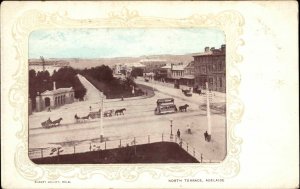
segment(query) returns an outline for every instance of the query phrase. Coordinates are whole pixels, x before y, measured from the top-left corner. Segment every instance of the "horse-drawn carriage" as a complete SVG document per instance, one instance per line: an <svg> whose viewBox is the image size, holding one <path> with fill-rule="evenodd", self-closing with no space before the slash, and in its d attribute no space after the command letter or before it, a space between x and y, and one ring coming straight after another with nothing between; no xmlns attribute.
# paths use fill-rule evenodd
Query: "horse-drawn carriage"
<svg viewBox="0 0 300 189"><path fill-rule="evenodd" d="M89 115L92 119L99 118L101 117L101 109L98 110L100 111L90 112Z"/></svg>
<svg viewBox="0 0 300 189"><path fill-rule="evenodd" d="M184 95L190 97L188 96L192 96L191 88L189 89L182 89L182 92Z"/></svg>
<svg viewBox="0 0 300 189"><path fill-rule="evenodd" d="M112 110L110 110L104 111L103 116L104 117L112 117L114 112L113 108Z"/></svg>
<svg viewBox="0 0 300 189"><path fill-rule="evenodd" d="M64 119L60 118L56 120L53 121L49 118L48 120L41 123L42 127L45 128L50 128L55 127L60 125L61 120L62 120Z"/></svg>
<svg viewBox="0 0 300 189"><path fill-rule="evenodd" d="M100 111L90 112L89 113L87 116L79 117L76 113L74 117L77 123L83 122L87 121L91 119L101 118L101 109L98 110ZM112 109L110 110L106 110L108 111L103 112L103 117L109 117L113 116L114 110Z"/></svg>
<svg viewBox="0 0 300 189"><path fill-rule="evenodd" d="M101 108L99 111L95 112L90 112L89 114L92 119L99 118L101 118ZM111 117L113 115L114 111L113 109L109 110L103 112L103 117Z"/></svg>

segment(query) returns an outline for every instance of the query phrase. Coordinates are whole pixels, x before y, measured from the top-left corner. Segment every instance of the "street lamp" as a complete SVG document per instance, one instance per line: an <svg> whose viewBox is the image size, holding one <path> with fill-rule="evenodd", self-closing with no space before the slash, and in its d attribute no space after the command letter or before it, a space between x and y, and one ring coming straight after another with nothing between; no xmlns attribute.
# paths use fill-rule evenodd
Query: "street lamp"
<svg viewBox="0 0 300 189"><path fill-rule="evenodd" d="M174 138L173 137L172 128L172 124L173 120L170 120L170 128L171 130L170 135L170 139Z"/></svg>

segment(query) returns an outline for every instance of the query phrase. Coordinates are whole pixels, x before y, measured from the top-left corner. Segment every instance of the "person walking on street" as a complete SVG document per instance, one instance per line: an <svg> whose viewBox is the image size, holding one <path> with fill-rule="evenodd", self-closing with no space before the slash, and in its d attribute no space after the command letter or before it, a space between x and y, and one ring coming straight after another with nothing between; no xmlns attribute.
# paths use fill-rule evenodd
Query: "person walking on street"
<svg viewBox="0 0 300 189"><path fill-rule="evenodd" d="M92 107L90 106L89 108L91 112Z"/></svg>
<svg viewBox="0 0 300 189"><path fill-rule="evenodd" d="M178 129L177 133L177 137L180 138L180 130Z"/></svg>
<svg viewBox="0 0 300 189"><path fill-rule="evenodd" d="M205 141L207 141L208 134L207 131L204 133Z"/></svg>

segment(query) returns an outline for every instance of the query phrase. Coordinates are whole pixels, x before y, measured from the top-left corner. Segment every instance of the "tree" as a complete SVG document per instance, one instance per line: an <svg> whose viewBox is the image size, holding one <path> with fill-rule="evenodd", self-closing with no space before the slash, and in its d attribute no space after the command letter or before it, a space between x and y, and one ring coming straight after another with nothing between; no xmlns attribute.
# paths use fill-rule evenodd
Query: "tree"
<svg viewBox="0 0 300 189"><path fill-rule="evenodd" d="M141 68L134 68L131 72L131 76L135 78L138 76L143 76L143 69Z"/></svg>
<svg viewBox="0 0 300 189"><path fill-rule="evenodd" d="M136 86L136 85L132 77L127 77L123 82L124 87L128 89L131 89L133 87L131 86Z"/></svg>
<svg viewBox="0 0 300 189"><path fill-rule="evenodd" d="M32 104L32 108L33 110L36 106L36 102L35 99L37 94L36 81L37 83L36 78L36 74L35 70L30 70L29 73L29 97L31 100Z"/></svg>
<svg viewBox="0 0 300 189"><path fill-rule="evenodd" d="M45 71L37 72L36 79L36 85L35 85L38 92L41 93L47 90L51 90L53 88L52 81L51 76L50 78L50 74L47 70Z"/></svg>
<svg viewBox="0 0 300 189"><path fill-rule="evenodd" d="M52 80L56 82L56 87L59 88L73 87L73 88L75 92L75 98L79 99L83 99L84 95L86 94L86 90L85 88L79 80L77 76L77 71L71 67L64 67L55 72L54 72L52 76Z"/></svg>

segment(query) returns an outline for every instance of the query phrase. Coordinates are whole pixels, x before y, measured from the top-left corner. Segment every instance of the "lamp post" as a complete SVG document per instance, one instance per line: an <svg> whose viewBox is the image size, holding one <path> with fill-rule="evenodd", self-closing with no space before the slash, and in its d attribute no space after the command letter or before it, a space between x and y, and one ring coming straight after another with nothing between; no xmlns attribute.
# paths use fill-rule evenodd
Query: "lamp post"
<svg viewBox="0 0 300 189"><path fill-rule="evenodd" d="M172 126L172 124L173 120L170 120L170 128L171 130L170 135L170 139L173 139Z"/></svg>
<svg viewBox="0 0 300 189"><path fill-rule="evenodd" d="M103 138L104 134L102 133L104 133L103 130L103 120L104 106L104 102L103 104L104 99L104 95L102 94L100 95L101 101L101 105L100 120L100 142L103 142Z"/></svg>
<svg viewBox="0 0 300 189"><path fill-rule="evenodd" d="M211 122L210 109L209 94L208 82L206 82L206 93L207 109L207 120L208 128L207 133L208 131L207 140L209 143L211 139Z"/></svg>

